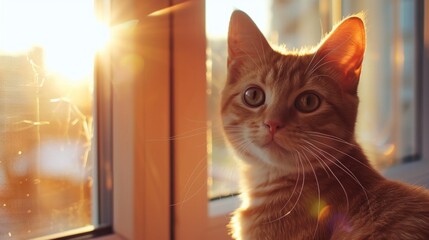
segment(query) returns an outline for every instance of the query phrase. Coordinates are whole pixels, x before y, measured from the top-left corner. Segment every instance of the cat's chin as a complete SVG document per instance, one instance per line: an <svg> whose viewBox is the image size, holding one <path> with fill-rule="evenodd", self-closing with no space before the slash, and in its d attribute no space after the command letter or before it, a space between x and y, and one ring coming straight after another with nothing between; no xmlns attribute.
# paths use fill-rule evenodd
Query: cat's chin
<svg viewBox="0 0 429 240"><path fill-rule="evenodd" d="M292 155L293 150L290 149L286 146L284 146L280 144L276 141L274 140L272 140L265 143L260 146L261 149L269 154L272 153L280 156L285 155L289 156Z"/></svg>
<svg viewBox="0 0 429 240"><path fill-rule="evenodd" d="M289 170L294 169L297 164L296 161L296 157L293 151L289 150L281 145L274 141L271 141L267 143L260 146L255 147L251 152L252 157L247 159L250 164L257 162L277 169Z"/></svg>
<svg viewBox="0 0 429 240"><path fill-rule="evenodd" d="M263 144L262 144L261 148L282 148L276 141L272 140L268 141L267 143Z"/></svg>

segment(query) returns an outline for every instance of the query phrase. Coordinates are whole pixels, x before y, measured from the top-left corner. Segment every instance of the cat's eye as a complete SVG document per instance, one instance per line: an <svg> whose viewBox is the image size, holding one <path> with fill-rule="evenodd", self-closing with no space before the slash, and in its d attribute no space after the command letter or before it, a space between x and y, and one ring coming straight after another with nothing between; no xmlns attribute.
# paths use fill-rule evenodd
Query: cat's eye
<svg viewBox="0 0 429 240"><path fill-rule="evenodd" d="M264 104L265 100L265 94L263 90L259 87L254 86L250 87L244 92L243 99L244 103L250 107L258 107Z"/></svg>
<svg viewBox="0 0 429 240"><path fill-rule="evenodd" d="M313 92L303 92L305 93L301 93L296 99L295 102L295 106L300 112L307 113L313 112L318 109L321 103L321 101L320 96Z"/></svg>

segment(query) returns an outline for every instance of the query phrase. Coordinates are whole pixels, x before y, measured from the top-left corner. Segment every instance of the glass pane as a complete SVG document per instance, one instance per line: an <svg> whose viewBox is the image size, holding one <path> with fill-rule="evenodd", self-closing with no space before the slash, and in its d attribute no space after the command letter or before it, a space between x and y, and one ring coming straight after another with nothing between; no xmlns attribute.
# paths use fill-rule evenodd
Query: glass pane
<svg viewBox="0 0 429 240"><path fill-rule="evenodd" d="M94 18L94 5L92 1L82 0L57 1L51 0L28 1L22 0L0 0L0 187L0 239L29 239L76 229L93 229L97 214L94 210L97 197L96 192L96 139L94 135L95 123L95 108L93 71L95 50L102 44L104 34Z"/></svg>
<svg viewBox="0 0 429 240"><path fill-rule="evenodd" d="M207 72L209 88L207 98L211 128L209 134L211 144L209 148L209 198L216 198L233 194L238 192L238 179L236 160L231 150L224 141L219 114L219 106L220 92L226 79L227 35L229 16L234 9L240 9L248 13L272 44L286 44L286 48L291 49L316 45L327 31L331 30L333 22L339 21L341 17L362 11L366 12L367 32L367 46L359 92L361 100L357 125L357 137L376 168L381 169L391 166L404 160L410 159L417 154L416 131L416 46L415 1L410 0L394 1L364 1L296 0L246 1L242 0L227 1L206 0L206 24L208 44L207 55Z"/></svg>
<svg viewBox="0 0 429 240"><path fill-rule="evenodd" d="M416 38L417 34L416 13L415 14L417 1L412 0L392 1L387 0L377 1L356 1L348 0L343 2L343 12L345 16L365 9L367 25L367 48L364 61L359 90L361 103L359 111L357 130L358 136L367 154L378 168L384 168L404 160L411 160L417 155L416 116L417 99L416 92L417 81L416 76Z"/></svg>

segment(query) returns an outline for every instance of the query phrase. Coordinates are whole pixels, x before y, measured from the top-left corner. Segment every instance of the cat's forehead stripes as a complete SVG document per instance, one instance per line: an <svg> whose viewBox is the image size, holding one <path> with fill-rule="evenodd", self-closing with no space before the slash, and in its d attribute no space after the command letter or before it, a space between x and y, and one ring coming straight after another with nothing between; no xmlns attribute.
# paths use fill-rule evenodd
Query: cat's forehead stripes
<svg viewBox="0 0 429 240"><path fill-rule="evenodd" d="M278 70L278 68L277 68L273 66L274 67L267 68L267 73L263 76L261 78L261 83L265 85L270 83L274 79L277 74Z"/></svg>
<svg viewBox="0 0 429 240"><path fill-rule="evenodd" d="M303 87L308 84L305 74L305 69L302 67L305 66L305 61L303 61L302 57L298 57L293 55L289 56L285 55L278 59L273 63L268 75L266 76L267 80L266 81L268 86L272 89L274 94L279 94L288 95L293 92Z"/></svg>

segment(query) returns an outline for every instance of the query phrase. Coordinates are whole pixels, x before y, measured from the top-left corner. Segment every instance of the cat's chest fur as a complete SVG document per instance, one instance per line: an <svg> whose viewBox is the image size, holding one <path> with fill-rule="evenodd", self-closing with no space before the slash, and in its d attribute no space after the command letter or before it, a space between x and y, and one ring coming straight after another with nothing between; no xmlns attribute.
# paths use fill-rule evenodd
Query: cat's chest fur
<svg viewBox="0 0 429 240"><path fill-rule="evenodd" d="M232 219L231 224L236 234L236 239L330 239L335 231L347 232L353 226L350 209L356 206L368 209L368 203L366 198L361 196L363 194L353 194L354 189L359 192L359 185L355 182L344 181L340 183L335 177L329 175L322 170L317 172L317 174L309 173L291 176L291 178L286 177L277 179L264 186L254 186L250 191L243 193L243 201L250 199L249 203L244 203L242 207L236 211ZM326 178L319 178L324 174ZM348 195L359 196L354 198ZM316 179L315 174L320 180Z"/></svg>
<svg viewBox="0 0 429 240"><path fill-rule="evenodd" d="M371 174L360 175L356 174L357 181L342 176L322 178L316 182L314 176L307 175L305 180L302 176L294 183L285 181L283 186L278 181L276 187L269 188L265 186L262 191L252 191L244 193L244 197L252 198L253 203L247 203L235 212L230 224L235 239L264 239L268 240L283 239L426 239L429 235L429 196L426 190L415 188L386 180L373 171ZM322 176L325 173L319 172ZM305 184L301 185L303 180Z"/></svg>

